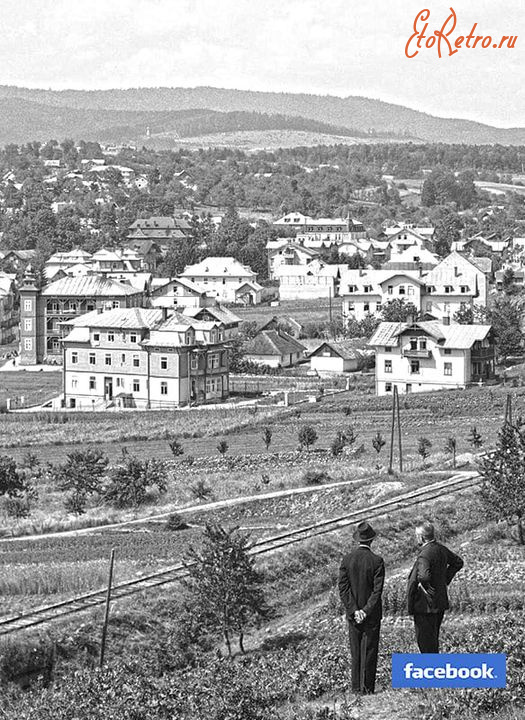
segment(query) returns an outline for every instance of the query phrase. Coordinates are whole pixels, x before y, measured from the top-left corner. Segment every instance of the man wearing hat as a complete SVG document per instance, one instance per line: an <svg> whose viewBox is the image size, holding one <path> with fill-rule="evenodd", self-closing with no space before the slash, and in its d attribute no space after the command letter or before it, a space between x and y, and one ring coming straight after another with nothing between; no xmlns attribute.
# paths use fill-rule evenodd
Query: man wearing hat
<svg viewBox="0 0 525 720"><path fill-rule="evenodd" d="M423 521L415 529L416 540L420 548L418 555L409 576L407 592L408 598L408 613L414 616L416 640L421 653L439 653L439 633L445 610L449 608L449 602L447 588L456 574L464 565L462 558L440 543L435 540L435 528L431 522Z"/></svg>
<svg viewBox="0 0 525 720"><path fill-rule="evenodd" d="M339 572L339 591L342 603L345 609L349 627L350 646L352 661L351 683L353 692L365 694L374 693L382 609L381 598L384 584L385 570L383 559L371 550L371 544L376 535L369 522L363 521L357 527L353 537L359 545L343 557Z"/></svg>

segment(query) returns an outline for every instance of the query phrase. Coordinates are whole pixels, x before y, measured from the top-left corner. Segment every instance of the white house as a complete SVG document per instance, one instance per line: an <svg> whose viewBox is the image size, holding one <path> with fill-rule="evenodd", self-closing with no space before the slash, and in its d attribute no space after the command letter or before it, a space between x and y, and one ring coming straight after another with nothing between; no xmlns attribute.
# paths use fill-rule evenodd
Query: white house
<svg viewBox="0 0 525 720"><path fill-rule="evenodd" d="M221 323L196 320L172 311L157 309L128 308L89 313L66 323L69 332L63 341L64 405L69 408L98 409L113 407L149 409L167 409L190 403L203 403L220 400L229 394L229 366L228 349L224 342L224 332Z"/></svg>
<svg viewBox="0 0 525 720"><path fill-rule="evenodd" d="M232 257L208 257L198 263L186 267L179 277L187 279L204 290L207 294L212 295L221 301L232 303L241 302L245 304L257 304L261 301L262 286L257 283L257 274Z"/></svg>
<svg viewBox="0 0 525 720"><path fill-rule="evenodd" d="M311 263L315 259L319 257L319 253L315 250L304 247L294 241L288 240L276 247L272 247L268 248L268 267L270 279L275 279L277 271L283 266L305 266Z"/></svg>
<svg viewBox="0 0 525 720"><path fill-rule="evenodd" d="M478 266L479 259L466 257L456 252L453 252L427 272L420 265L418 270L368 269L348 270L342 275L340 283L340 294L343 298L343 316L349 319L361 320L368 315L380 315L386 303L395 299L402 299L415 305L419 314L429 319L453 319L454 314L473 305L486 306L488 297L488 284L487 273Z"/></svg>
<svg viewBox="0 0 525 720"><path fill-rule="evenodd" d="M455 388L464 388L470 383L488 380L494 376L495 352L492 328L488 325L449 325L434 321L410 323L381 322L368 344L376 351L375 382L377 395L390 394L396 385L399 393L406 393Z"/></svg>
<svg viewBox="0 0 525 720"><path fill-rule="evenodd" d="M421 271L402 271L363 269L349 269L341 277L339 294L343 297L343 318L360 321L369 315L380 315L386 303L395 299L400 299L413 303L419 310L421 306L421 296L424 283Z"/></svg>
<svg viewBox="0 0 525 720"><path fill-rule="evenodd" d="M342 273L347 271L347 265L329 265L317 259L306 265L279 265L274 276L279 280L279 296L281 300L336 297L339 291L339 284Z"/></svg>

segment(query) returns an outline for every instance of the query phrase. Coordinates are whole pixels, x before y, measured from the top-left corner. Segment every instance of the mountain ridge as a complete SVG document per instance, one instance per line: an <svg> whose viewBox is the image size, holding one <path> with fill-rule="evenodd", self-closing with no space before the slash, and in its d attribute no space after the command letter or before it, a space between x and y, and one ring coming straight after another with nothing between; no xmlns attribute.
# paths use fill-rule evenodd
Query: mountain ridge
<svg viewBox="0 0 525 720"><path fill-rule="evenodd" d="M199 109L222 112L251 112L302 118L335 127L366 133L372 128L375 132L402 135L428 142L480 144L525 144L525 128L499 128L469 120L438 117L400 105L358 96L339 97L327 95L283 93L239 90L203 86L192 88L136 88L105 90L56 90L34 89L2 85L0 89L0 101L24 100L41 106L44 117L50 108L66 108L70 115L82 111L101 113L175 112ZM104 116L112 126L121 125L108 117Z"/></svg>

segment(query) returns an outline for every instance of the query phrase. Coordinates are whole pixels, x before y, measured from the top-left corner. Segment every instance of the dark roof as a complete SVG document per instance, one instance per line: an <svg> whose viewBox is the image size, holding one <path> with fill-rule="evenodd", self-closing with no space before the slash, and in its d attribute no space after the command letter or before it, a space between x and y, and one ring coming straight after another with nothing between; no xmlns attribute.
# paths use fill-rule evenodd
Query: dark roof
<svg viewBox="0 0 525 720"><path fill-rule="evenodd" d="M246 355L264 355L273 356L278 355L282 357L286 355L304 352L305 348L303 345L286 333L273 330L266 330L260 332L251 340L246 343L243 348Z"/></svg>

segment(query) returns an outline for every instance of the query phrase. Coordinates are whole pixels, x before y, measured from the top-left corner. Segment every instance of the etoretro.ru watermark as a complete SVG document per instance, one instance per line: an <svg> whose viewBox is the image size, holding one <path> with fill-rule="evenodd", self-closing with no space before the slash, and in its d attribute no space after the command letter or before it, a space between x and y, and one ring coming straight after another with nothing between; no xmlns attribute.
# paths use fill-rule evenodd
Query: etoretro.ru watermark
<svg viewBox="0 0 525 720"><path fill-rule="evenodd" d="M518 35L504 35L500 37L494 38L489 34L483 35L477 34L478 23L474 23L469 35L460 35L455 33L457 22L457 15L453 8L450 8L450 14L440 28L429 32L430 9L424 9L417 14L413 24L413 34L409 37L405 49L406 58L415 58L422 49L436 49L439 57L450 56L465 48L470 49L504 49L509 48L514 50Z"/></svg>

